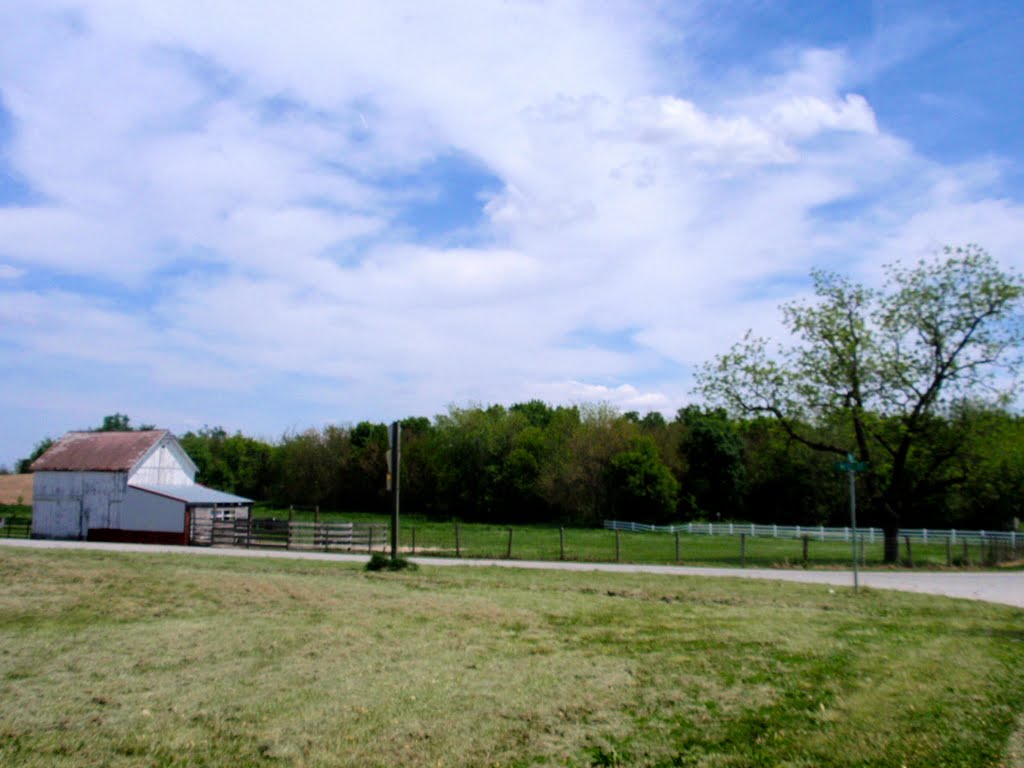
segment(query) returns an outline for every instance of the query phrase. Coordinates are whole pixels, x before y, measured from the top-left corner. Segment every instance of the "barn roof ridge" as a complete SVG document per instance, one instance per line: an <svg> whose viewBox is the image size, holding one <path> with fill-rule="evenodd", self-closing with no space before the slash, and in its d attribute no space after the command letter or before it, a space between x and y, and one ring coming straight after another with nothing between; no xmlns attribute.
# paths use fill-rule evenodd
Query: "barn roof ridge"
<svg viewBox="0 0 1024 768"><path fill-rule="evenodd" d="M117 432L71 431L66 433L32 464L32 471L104 471L129 472L142 461L168 436L177 444L176 438L166 429Z"/></svg>

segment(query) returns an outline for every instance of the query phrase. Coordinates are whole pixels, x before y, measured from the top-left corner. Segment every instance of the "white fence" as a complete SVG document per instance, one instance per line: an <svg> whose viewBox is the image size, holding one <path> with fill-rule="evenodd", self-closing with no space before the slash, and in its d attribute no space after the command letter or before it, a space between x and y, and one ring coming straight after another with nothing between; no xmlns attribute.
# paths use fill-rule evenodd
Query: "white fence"
<svg viewBox="0 0 1024 768"><path fill-rule="evenodd" d="M605 529L631 532L678 533L701 535L737 536L743 534L754 537L787 538L800 538L805 536L817 540L850 541L851 532L849 527L759 525L743 523L727 523L695 522L664 526L656 526L639 523L605 520L604 525ZM997 531L942 529L899 529L900 540L909 537L911 541L926 543L944 543L947 539L953 544L960 542L977 543L1006 542L1015 547L1019 542L1024 544L1024 533L1013 531ZM880 542L884 539L882 528L858 527L857 531L862 541L869 543Z"/></svg>

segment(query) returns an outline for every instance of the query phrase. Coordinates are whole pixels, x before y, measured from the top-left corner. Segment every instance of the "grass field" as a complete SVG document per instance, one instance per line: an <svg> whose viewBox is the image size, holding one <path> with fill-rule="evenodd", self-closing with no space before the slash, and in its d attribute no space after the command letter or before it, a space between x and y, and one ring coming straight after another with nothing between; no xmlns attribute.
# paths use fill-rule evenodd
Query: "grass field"
<svg viewBox="0 0 1024 768"><path fill-rule="evenodd" d="M769 567L850 567L852 552L850 543L839 541L820 541L809 535L805 562L803 540L747 536L743 545L739 536L680 535L677 555L675 536L662 533L620 533L617 546L615 532L597 528L565 528L562 533L557 525L515 525L512 534L511 558L525 560L566 560L590 562L624 562L629 563ZM470 558L506 558L509 554L509 526L440 522L417 515L405 515L400 526L402 551L423 556L458 556ZM948 552L944 542L912 543L911 559L903 548L901 566L944 568L950 559L955 566L992 566L992 550L979 544L971 544L966 557L960 544ZM0 505L0 537L28 537L31 518L31 507ZM353 521L390 525L390 516L357 512L324 512L316 517L323 522ZM863 566L892 568L883 564L883 544L880 537L863 545ZM288 519L289 510L259 507L253 516ZM314 513L307 509L293 512L295 521L313 521ZM374 548L382 551L388 547L383 536Z"/></svg>
<svg viewBox="0 0 1024 768"><path fill-rule="evenodd" d="M825 587L640 575L424 568L417 572L370 574L347 564L4 549L0 562L0 766L780 766L1020 766L1009 753L1023 743L1018 719L1024 705L1024 612L1008 607L868 590L858 596Z"/></svg>
<svg viewBox="0 0 1024 768"><path fill-rule="evenodd" d="M460 523L457 543L455 523L432 521L416 514L402 517L400 529L402 548L420 555L456 556L457 547L460 556L480 558L504 558L508 555L509 526ZM781 539L746 536L744 554L739 536L680 535L679 563L691 565L737 566L742 563L754 567L803 566L803 542L798 539ZM673 564L677 562L674 535L659 533L623 533L619 537L618 557L624 563ZM566 528L564 533L565 559L594 562L616 561L616 537L614 532L598 528ZM559 526L541 525L514 526L512 537L512 558L528 560L558 560L562 554ZM808 567L849 567L852 556L851 544L840 541L819 541L810 536L808 543ZM947 551L943 542L925 544L913 542L911 553L914 567L946 567ZM343 520L389 524L389 516L360 513L331 513L319 515L321 521ZM880 537L864 546L864 563L870 567L883 566L883 542ZM988 552L975 543L969 549L967 562L974 566L984 564ZM287 518L288 510L260 509L255 515ZM958 546L952 550L954 563L963 564L963 548ZM293 514L295 520L313 520L313 513L305 511ZM903 549L904 565L910 564Z"/></svg>

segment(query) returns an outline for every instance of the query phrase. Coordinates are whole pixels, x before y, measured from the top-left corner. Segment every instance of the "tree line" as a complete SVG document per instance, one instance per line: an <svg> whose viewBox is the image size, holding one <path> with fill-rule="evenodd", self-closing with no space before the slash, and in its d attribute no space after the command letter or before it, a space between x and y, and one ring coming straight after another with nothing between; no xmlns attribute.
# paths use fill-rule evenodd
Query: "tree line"
<svg viewBox="0 0 1024 768"><path fill-rule="evenodd" d="M659 413L620 412L608 405L552 406L536 400L512 405L454 407L433 419L418 417L402 420L402 509L436 518L507 524L534 522L592 525L613 518L660 524L693 520L744 520L763 524L848 525L847 477L835 470L835 457L795 440L778 420L770 417L732 418L725 409L692 405L679 410L670 421ZM179 440L199 468L198 481L226 491L280 505L319 505L322 509L386 511L387 427L382 423L363 422L288 433L273 443L214 427L186 433ZM1020 516L1024 487L1024 420L1006 409L965 406L934 418L906 472L910 481L922 489L903 509L902 526L1004 529ZM945 483L935 476L931 457L955 437L959 442L960 460L946 468ZM800 427L823 440L838 440L846 425L837 423ZM882 517L868 505L861 512L864 524L882 525Z"/></svg>

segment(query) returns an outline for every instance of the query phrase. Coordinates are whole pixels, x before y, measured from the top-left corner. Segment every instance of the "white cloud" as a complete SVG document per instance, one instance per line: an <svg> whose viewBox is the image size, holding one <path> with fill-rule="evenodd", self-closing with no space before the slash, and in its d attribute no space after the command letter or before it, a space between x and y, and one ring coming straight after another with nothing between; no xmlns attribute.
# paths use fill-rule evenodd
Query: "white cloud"
<svg viewBox="0 0 1024 768"><path fill-rule="evenodd" d="M809 266L827 261L869 275L877 262L949 241L976 240L1019 266L1024 255L1020 203L990 194L1005 170L994 160L945 168L884 129L857 78L857 64L844 50L790 49L780 54L781 70L688 86L697 69L672 70L660 55L666 40L685 48L686 33L667 24L700 23L699 8L667 20L654 4L555 1L353 4L321 2L239 4L223 0L136 4L111 0L23 0L0 9L0 93L13 125L3 158L33 192L33 202L0 207L0 340L23 355L26 366L65 359L67 366L134 371L130 381L178 387L182 417L217 422L218 414L199 417L193 389L233 391L232 414L243 428L248 394L272 380L274 392L260 391L259 408L279 415L252 428L294 425L294 412L379 417L394 409L432 414L459 400L607 400L627 409L672 411L686 395L671 378L730 345L747 327L778 330L776 303L800 289ZM447 190L448 179L418 177L432 162L463 157L494 177L496 190ZM425 239L416 234L444 214L448 193L471 201L457 224ZM618 345L569 343L590 332L627 340ZM8 289L23 274L52 287ZM130 384L123 386L125 401L139 402Z"/></svg>

